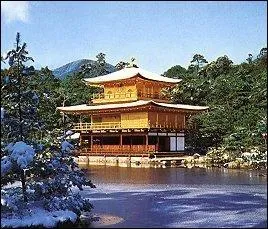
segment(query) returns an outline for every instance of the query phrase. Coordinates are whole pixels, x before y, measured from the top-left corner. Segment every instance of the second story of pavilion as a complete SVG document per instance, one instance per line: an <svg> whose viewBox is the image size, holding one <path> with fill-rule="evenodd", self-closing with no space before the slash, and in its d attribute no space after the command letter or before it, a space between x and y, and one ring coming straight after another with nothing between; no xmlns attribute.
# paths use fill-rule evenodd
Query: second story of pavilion
<svg viewBox="0 0 268 229"><path fill-rule="evenodd" d="M90 103L97 104L118 103L135 101L140 100L153 100L157 102L162 102L167 103L171 102L160 92L164 89L173 87L182 80L180 79L175 79L162 76L142 69L140 68L132 67L130 68L125 68L121 70L105 75L92 78L88 78L84 79L84 80L87 85L96 86L100 87L101 92L93 95L90 99Z"/></svg>

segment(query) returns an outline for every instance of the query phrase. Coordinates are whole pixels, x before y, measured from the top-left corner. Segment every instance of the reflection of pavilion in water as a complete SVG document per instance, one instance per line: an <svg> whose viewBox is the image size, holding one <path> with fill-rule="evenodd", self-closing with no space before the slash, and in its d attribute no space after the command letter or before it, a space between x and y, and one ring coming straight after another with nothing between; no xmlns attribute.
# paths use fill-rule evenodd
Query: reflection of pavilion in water
<svg viewBox="0 0 268 229"><path fill-rule="evenodd" d="M85 168L88 173L89 178L96 183L105 183L110 184L114 183L118 184L122 184L126 183L135 185L136 184L197 184L204 185L209 184L216 185L214 184L222 185L253 184L266 184L268 178L259 176L260 171L254 171L234 169L219 168L213 167L203 168L195 167L190 169L188 168L173 168L169 167L165 168L146 168L144 167L134 168L132 163L130 167L108 166L97 164L99 165L94 165L94 163L90 163L89 165L80 165L81 168Z"/></svg>
<svg viewBox="0 0 268 229"><path fill-rule="evenodd" d="M65 107L58 107L58 110L66 114L71 114L80 117L79 122L73 124L73 130L80 132L80 142L81 146L80 155L87 155L146 156L151 153L163 152L178 153L184 151L184 135L186 128L185 122L191 115L208 109L208 107L195 106L179 104L171 104L167 97L163 96L161 92L164 89L173 87L182 80L178 79L168 78L141 69L132 67L121 70L107 75L85 79L85 82L89 85L97 86L102 88L103 92L92 97L89 104Z"/></svg>

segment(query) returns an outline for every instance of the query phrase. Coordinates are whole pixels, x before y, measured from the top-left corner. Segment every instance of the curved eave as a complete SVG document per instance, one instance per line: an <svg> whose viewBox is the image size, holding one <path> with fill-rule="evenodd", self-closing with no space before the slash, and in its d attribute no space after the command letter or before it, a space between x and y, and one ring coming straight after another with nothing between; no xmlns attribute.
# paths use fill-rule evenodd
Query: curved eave
<svg viewBox="0 0 268 229"><path fill-rule="evenodd" d="M177 104L161 103L153 101L152 101L152 103L158 106L164 107L166 108L177 109L191 111L196 112L205 111L209 109L209 107L207 106L197 106L181 104Z"/></svg>
<svg viewBox="0 0 268 229"><path fill-rule="evenodd" d="M86 80L88 79L83 79L84 82L88 85L97 86L101 84L113 83L127 80L132 79L136 77L138 77L142 79L156 82L160 82L168 84L176 84L182 81L182 79L175 80L177 81L175 82L163 81L159 80L149 79L139 74L137 74L134 76L122 79L107 81L103 81L91 82ZM171 77L170 79L172 79Z"/></svg>
<svg viewBox="0 0 268 229"><path fill-rule="evenodd" d="M115 82L124 80L132 78L137 76L143 79L155 81L160 82L176 84L182 81L181 79L177 79L165 77L139 68L132 68L128 69L124 69L105 75L92 78L85 78L84 81L85 82L90 85L98 84L102 84L111 82Z"/></svg>
<svg viewBox="0 0 268 229"><path fill-rule="evenodd" d="M180 104L172 104L160 103L152 101L153 100L149 101L140 100L134 102L117 104L113 104L93 105L85 105L87 104L73 106L65 107L57 107L57 111L58 110L64 113L74 113L72 114L79 113L88 113L104 111L110 111L123 109L127 109L140 108L149 105L151 105L159 107L168 109L177 110L194 113L199 112L205 111L209 109L209 107L203 106L195 106Z"/></svg>

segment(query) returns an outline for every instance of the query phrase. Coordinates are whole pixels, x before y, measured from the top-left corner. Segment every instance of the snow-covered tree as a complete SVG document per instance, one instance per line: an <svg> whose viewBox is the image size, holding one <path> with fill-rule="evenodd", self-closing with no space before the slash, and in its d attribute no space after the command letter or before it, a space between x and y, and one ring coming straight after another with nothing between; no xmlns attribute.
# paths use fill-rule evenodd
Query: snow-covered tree
<svg viewBox="0 0 268 229"><path fill-rule="evenodd" d="M33 61L33 58L27 56L26 43L20 45L20 34L17 33L15 49L9 51L4 59L7 60L10 66L6 75L2 76L1 101L1 210L1 218L6 220L6 225L10 225L8 219L11 217L20 217L23 215L31 215L34 209L41 209L47 213L56 211L56 215L66 211L76 218L81 214L81 211L89 211L93 207L88 200L84 200L75 189L75 187L82 191L83 186L96 187L86 177L75 162L72 156L74 146L65 139L70 132L64 133L62 137L58 138L47 131L45 135L41 137L39 134L40 130L44 135L45 127L45 123L40 119L39 110L39 96L32 79L34 72L34 68L25 65L28 60ZM17 181L21 181L21 187L14 185L8 188L7 184L15 183ZM55 220L54 215L50 216ZM61 220L59 216L58 221Z"/></svg>

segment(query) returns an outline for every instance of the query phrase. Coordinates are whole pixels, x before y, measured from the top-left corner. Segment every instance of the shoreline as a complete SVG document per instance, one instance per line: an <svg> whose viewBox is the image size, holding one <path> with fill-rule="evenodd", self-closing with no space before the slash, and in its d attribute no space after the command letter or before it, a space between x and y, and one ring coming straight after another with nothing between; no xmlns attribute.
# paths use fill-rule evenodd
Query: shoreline
<svg viewBox="0 0 268 229"><path fill-rule="evenodd" d="M193 156L170 157L162 158L153 158L151 159L147 157L134 157L136 156L131 157L119 156L120 157L112 156L79 156L74 158L75 161L79 166L96 165L117 166L122 167L147 168L153 168L162 167L160 168L172 167L195 168L193 167L204 168L212 168L214 167L231 169L248 170L254 170L258 171L263 172L263 176L267 176L267 167L254 168L249 162L237 161L232 161L228 163L222 164L212 163L208 163L206 156L201 156L197 158Z"/></svg>
<svg viewBox="0 0 268 229"><path fill-rule="evenodd" d="M100 228L102 227L115 225L120 223L124 221L124 219L123 218L118 216L105 213L98 213L86 212L80 216L79 223L81 227L85 226L89 228Z"/></svg>

